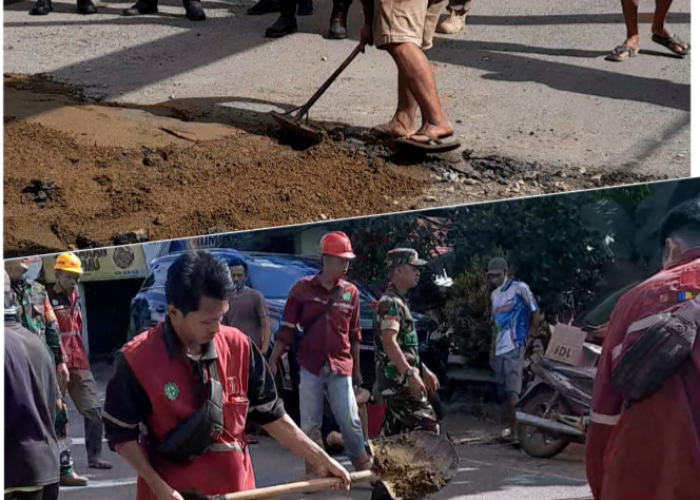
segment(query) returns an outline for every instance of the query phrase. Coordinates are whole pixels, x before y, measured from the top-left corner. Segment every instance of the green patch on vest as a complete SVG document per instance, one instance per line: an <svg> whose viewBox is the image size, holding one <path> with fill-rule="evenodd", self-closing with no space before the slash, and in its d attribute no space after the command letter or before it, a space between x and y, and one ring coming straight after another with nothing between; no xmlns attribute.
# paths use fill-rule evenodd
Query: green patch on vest
<svg viewBox="0 0 700 500"><path fill-rule="evenodd" d="M56 306L58 305L58 301L55 299L53 299L51 300L52 306Z"/></svg>
<svg viewBox="0 0 700 500"><path fill-rule="evenodd" d="M170 383L165 384L164 389L164 393L167 398L172 401L173 401L178 397L179 393L179 389L176 384L170 382Z"/></svg>
<svg viewBox="0 0 700 500"><path fill-rule="evenodd" d="M342 297L345 302L350 302L352 297L351 293L349 292L345 292Z"/></svg>

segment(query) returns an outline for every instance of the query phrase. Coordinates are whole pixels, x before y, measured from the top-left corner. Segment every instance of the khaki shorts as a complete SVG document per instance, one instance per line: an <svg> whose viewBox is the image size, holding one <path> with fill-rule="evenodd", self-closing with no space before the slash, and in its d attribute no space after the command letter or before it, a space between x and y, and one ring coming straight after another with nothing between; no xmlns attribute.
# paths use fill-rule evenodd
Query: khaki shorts
<svg viewBox="0 0 700 500"><path fill-rule="evenodd" d="M413 43L425 51L430 49L433 45L433 37L443 8L447 4L447 0L374 0L373 40L376 47L380 48L388 44L397 44L409 42Z"/></svg>

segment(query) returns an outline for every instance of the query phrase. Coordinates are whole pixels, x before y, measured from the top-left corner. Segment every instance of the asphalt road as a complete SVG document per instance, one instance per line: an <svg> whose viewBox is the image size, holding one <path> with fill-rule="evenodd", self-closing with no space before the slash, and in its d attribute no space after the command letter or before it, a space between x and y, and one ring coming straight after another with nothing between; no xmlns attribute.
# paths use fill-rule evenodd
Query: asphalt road
<svg viewBox="0 0 700 500"><path fill-rule="evenodd" d="M653 2L642 2L642 55L621 64L604 61L604 55L623 41L625 32L619 2L604 0L501 0L494 2L475 0L466 33L456 37L439 36L428 56L436 68L438 88L463 145L480 153L495 153L549 163L570 163L575 166L601 166L680 177L690 174L690 57L681 61L650 41L650 24ZM263 38L264 29L274 21L274 16L249 17L244 13L254 0L204 1L208 20L195 24L184 18L180 0L160 0L161 15L125 18L119 14L132 1L98 2L99 15L77 16L74 1L54 1L55 11L46 17L27 16L32 4L27 0L5 7L4 71L33 74L44 73L82 89L87 96L107 101L142 104L168 103L173 106L207 111L209 118L240 125L268 119L267 110L303 104L356 46L362 18L359 2L355 2L350 13L350 39L343 41L325 40L331 2L318 2L315 15L300 19L300 33L276 41ZM352 64L313 108L311 118L371 127L390 119L396 100L396 71L387 54L371 48ZM688 41L690 34L690 0L675 0L669 20L669 28Z"/></svg>
<svg viewBox="0 0 700 500"><path fill-rule="evenodd" d="M436 500L460 499L464 498L490 500L573 500L590 498L590 490L587 485L583 465L583 455L581 447L575 446L557 458L550 460L537 460L529 458L519 450L498 444L476 446L472 445L457 447L462 461L460 472L448 486L432 497ZM115 467L109 471L88 470L82 420L69 400L69 434L75 443L72 448L76 470L90 479L88 487L72 488L62 488L60 498L74 500L107 500L135 498L135 475L128 465L104 446L104 458L111 461ZM303 460L286 451L270 438L262 438L259 443L250 447L255 473L256 483L259 487L275 485L300 479L304 473ZM288 499L329 498L360 500L369 500L369 490L359 487L348 493L321 493L314 495L298 495ZM471 423L465 428L463 417L452 416L444 423L451 435L479 432ZM100 397L104 397L104 379L107 372L96 373L100 390ZM338 458L347 468L351 467L348 459L342 456Z"/></svg>

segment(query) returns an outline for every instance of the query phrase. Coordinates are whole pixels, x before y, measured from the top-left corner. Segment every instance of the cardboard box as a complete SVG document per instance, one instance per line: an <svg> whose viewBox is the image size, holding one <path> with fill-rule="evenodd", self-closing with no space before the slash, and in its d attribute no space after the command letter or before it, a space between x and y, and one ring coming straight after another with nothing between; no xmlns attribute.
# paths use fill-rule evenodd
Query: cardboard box
<svg viewBox="0 0 700 500"><path fill-rule="evenodd" d="M546 358L568 365L580 367L588 364L584 356L583 349L586 338L586 332L576 327L565 324L559 323L551 328L551 336L549 344L545 354Z"/></svg>

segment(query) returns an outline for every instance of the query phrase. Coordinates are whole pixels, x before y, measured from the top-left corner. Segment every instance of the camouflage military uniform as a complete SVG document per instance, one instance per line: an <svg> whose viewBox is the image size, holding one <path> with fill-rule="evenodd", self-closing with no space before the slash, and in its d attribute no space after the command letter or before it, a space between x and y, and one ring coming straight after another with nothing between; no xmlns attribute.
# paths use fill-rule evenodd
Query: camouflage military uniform
<svg viewBox="0 0 700 500"><path fill-rule="evenodd" d="M29 282L23 279L15 285L14 290L20 306L20 317L22 325L40 338L53 354L56 365L66 362L61 345L57 319L49 300L46 288L36 281ZM57 409L55 425L59 444L61 469L61 476L72 474L73 469L73 462L67 439L67 431L68 417L65 403L62 410Z"/></svg>
<svg viewBox="0 0 700 500"><path fill-rule="evenodd" d="M381 434L388 436L416 430L437 431L437 421L435 413L425 395L418 401L410 393L407 381L390 360L383 343L382 331L387 329L398 331L397 342L410 365L419 373L421 365L418 349L418 337L407 302L396 287L391 284L378 303L374 321L374 335L375 357L377 368L377 390L385 402L387 408ZM417 262L424 262L418 260L414 251L399 249L389 253L388 262L389 268L407 258L404 254L413 255ZM413 264L409 260L404 263Z"/></svg>
<svg viewBox="0 0 700 500"><path fill-rule="evenodd" d="M21 323L27 329L40 337L42 341L46 344L53 354L56 365L64 362L61 346L58 326L56 317L49 300L46 288L36 281L30 282L22 280L15 286L14 290L20 304Z"/></svg>

